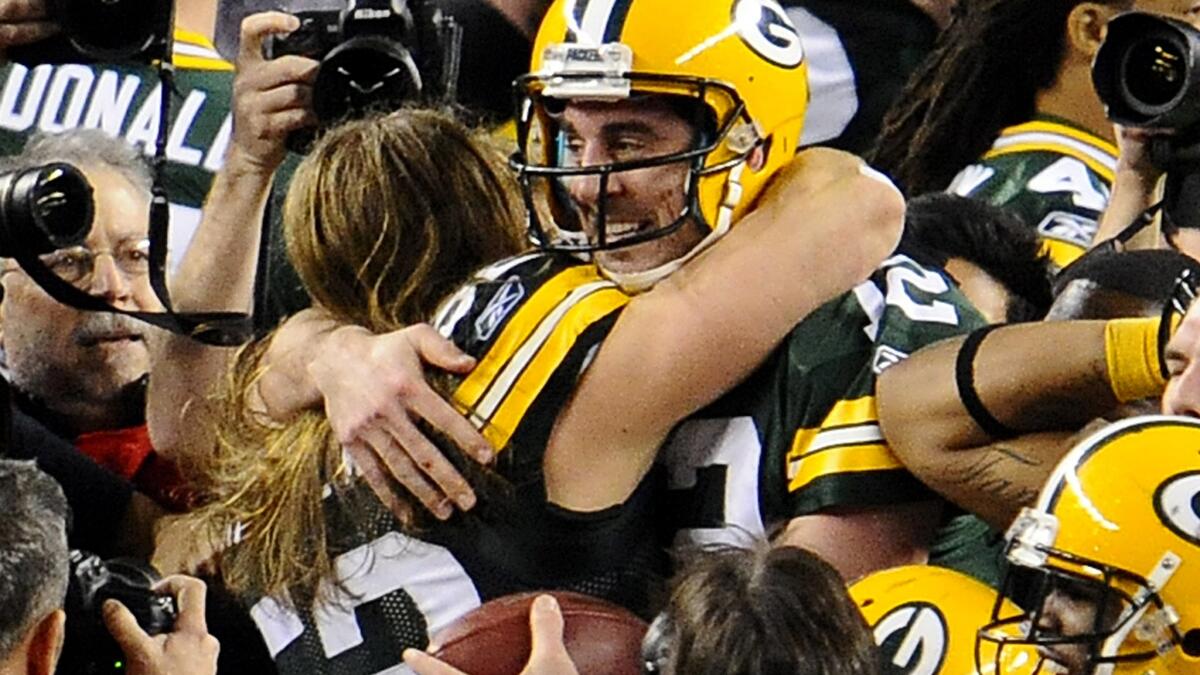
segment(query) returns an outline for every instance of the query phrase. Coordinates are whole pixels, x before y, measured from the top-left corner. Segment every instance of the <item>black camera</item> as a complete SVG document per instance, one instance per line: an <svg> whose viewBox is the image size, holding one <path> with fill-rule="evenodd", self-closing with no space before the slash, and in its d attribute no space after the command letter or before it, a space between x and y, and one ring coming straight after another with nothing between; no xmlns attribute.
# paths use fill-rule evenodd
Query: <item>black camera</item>
<svg viewBox="0 0 1200 675"><path fill-rule="evenodd" d="M63 28L60 35L33 44L10 48L8 55L11 60L27 64L56 63L131 62L147 63L164 58L170 50L174 4L168 0L47 0L48 15Z"/></svg>
<svg viewBox="0 0 1200 675"><path fill-rule="evenodd" d="M1126 126L1170 130L1172 134L1151 139L1148 152L1153 162L1167 172L1163 201L1163 231L1170 232L1179 228L1200 228L1200 32L1184 21L1149 13L1129 12L1113 18L1108 24L1106 38L1093 61L1092 82L1111 120Z"/></svg>
<svg viewBox="0 0 1200 675"><path fill-rule="evenodd" d="M268 39L265 48L267 59L293 54L321 61L313 88L313 108L320 126L325 127L345 118L359 116L372 111L387 111L397 109L407 102L452 99L457 79L457 57L461 44L461 32L453 20L442 15L432 3L419 0L349 0L344 10L301 11L296 13L301 22L301 27L289 35ZM311 142L312 132L292 135L287 144L294 150L302 150Z"/></svg>
<svg viewBox="0 0 1200 675"><path fill-rule="evenodd" d="M1109 21L1106 38L1095 58L1092 73L1095 88L1105 106L1110 119L1126 126L1188 130L1200 122L1200 32L1183 21L1148 13L1128 12Z"/></svg>
<svg viewBox="0 0 1200 675"><path fill-rule="evenodd" d="M92 187L78 169L66 163L52 163L42 166L0 173L0 257L16 257L22 254L41 254L82 243L90 231L93 217Z"/></svg>
<svg viewBox="0 0 1200 675"><path fill-rule="evenodd" d="M63 652L57 672L75 674L118 673L124 671L124 656L102 622L101 610L105 600L116 599L131 611L140 627L150 636L172 631L178 613L173 597L156 594L151 588L160 578L153 568L137 561L122 559L103 561L94 555L73 550L70 554L70 572L66 605L67 621Z"/></svg>

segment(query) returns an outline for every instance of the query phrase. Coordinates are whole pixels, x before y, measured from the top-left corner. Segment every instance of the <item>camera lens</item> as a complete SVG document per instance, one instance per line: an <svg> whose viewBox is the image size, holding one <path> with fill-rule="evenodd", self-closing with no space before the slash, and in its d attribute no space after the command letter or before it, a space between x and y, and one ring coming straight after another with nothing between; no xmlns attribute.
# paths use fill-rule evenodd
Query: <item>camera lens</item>
<svg viewBox="0 0 1200 675"><path fill-rule="evenodd" d="M1156 114L1161 108L1170 104L1182 93L1187 81L1187 67L1188 63L1186 47L1165 36L1154 36L1135 43L1129 47L1122 63L1120 80L1126 92L1132 107L1145 114Z"/></svg>
<svg viewBox="0 0 1200 675"><path fill-rule="evenodd" d="M170 5L162 0L59 0L58 5L66 5L61 15L64 30L78 49L93 57L119 60L132 57L147 49L158 35L167 28L169 13L166 9Z"/></svg>
<svg viewBox="0 0 1200 675"><path fill-rule="evenodd" d="M0 254L11 255L19 251L39 254L82 243L90 231L93 215L92 189L83 175L72 166L64 163L53 163L0 176L0 221L4 234Z"/></svg>

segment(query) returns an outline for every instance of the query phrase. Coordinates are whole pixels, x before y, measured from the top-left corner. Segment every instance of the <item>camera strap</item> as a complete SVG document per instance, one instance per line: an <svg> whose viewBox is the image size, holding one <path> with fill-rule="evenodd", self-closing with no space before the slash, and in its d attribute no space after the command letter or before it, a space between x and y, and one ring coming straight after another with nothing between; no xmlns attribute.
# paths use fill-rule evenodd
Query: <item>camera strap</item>
<svg viewBox="0 0 1200 675"><path fill-rule="evenodd" d="M149 261L149 281L152 289L165 309L161 312L132 311L118 308L62 279L47 267L35 253L19 252L14 257L20 266L43 290L60 303L83 310L122 314L177 334L186 336L209 345L228 347L241 345L253 338L255 333L254 312L174 312L166 279L170 222L169 200L165 183L166 149L170 126L170 99L176 92L174 82L174 68L168 47L158 66L161 89L161 115L152 167L153 177L148 232L150 242ZM270 228L268 218L263 219L255 281L253 308L265 307L269 266Z"/></svg>

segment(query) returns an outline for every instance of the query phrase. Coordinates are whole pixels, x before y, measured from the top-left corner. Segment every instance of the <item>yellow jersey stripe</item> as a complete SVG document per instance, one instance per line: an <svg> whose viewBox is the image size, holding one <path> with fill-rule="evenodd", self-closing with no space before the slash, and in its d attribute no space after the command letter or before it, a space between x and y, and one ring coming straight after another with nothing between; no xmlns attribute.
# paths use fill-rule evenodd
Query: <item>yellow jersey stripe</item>
<svg viewBox="0 0 1200 675"><path fill-rule="evenodd" d="M1059 268L1063 268L1083 255L1087 249L1071 242L1046 237L1042 237L1042 249Z"/></svg>
<svg viewBox="0 0 1200 675"><path fill-rule="evenodd" d="M192 70L229 71L234 71L234 66L230 63L223 60L183 55L175 55L172 60L176 67Z"/></svg>
<svg viewBox="0 0 1200 675"><path fill-rule="evenodd" d="M474 370L455 391L454 398L457 403L469 411L475 409L494 380L537 328L573 290L587 283L601 280L597 270L592 265L579 265L560 272L544 284L520 307Z"/></svg>
<svg viewBox="0 0 1200 675"><path fill-rule="evenodd" d="M1009 145L1002 148L989 150L984 156L985 160L1017 153L1032 152L1050 152L1070 156L1082 162L1107 181L1110 185L1114 179L1114 171L1092 157L1070 146L1048 142L1039 142L1037 143L1024 143Z"/></svg>
<svg viewBox="0 0 1200 675"><path fill-rule="evenodd" d="M1062 135L1087 144L1115 158L1120 154L1117 146L1089 132L1066 125L1047 121L1033 121L1004 129L999 136L1003 137L1026 133L1048 133Z"/></svg>
<svg viewBox="0 0 1200 675"><path fill-rule="evenodd" d="M789 492L796 492L802 490L816 480L824 476L839 474L903 469L903 466L886 445L881 443L830 448L813 453L803 458L798 471L789 484Z"/></svg>
<svg viewBox="0 0 1200 675"><path fill-rule="evenodd" d="M177 46L172 58L173 63L178 67L196 70L230 71L234 70L233 64L225 60L217 51L213 42L203 35L199 33L176 27L173 32L173 38ZM178 45L186 45L181 54Z"/></svg>
<svg viewBox="0 0 1200 675"><path fill-rule="evenodd" d="M857 399L838 401L818 427L799 429L794 436L792 446L787 457L790 463L801 458L812 449L817 436L833 427L844 427L869 424L878 425L878 417L875 396L868 396Z"/></svg>
<svg viewBox="0 0 1200 675"><path fill-rule="evenodd" d="M505 447L529 408L575 344L579 336L591 325L629 302L630 297L616 288L609 287L592 293L584 300L574 304L557 324L553 332L524 369L517 381L509 388L484 431L484 436L496 449Z"/></svg>

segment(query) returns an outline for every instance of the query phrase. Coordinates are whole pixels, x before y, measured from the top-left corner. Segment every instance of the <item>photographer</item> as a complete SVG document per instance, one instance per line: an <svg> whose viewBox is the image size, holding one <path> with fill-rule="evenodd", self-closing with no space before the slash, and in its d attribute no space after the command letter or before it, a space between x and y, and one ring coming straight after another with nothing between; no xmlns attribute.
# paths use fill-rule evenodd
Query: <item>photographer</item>
<svg viewBox="0 0 1200 675"><path fill-rule="evenodd" d="M18 459L34 459L63 485L77 519L71 545L106 555L145 555L149 553L151 525L163 509L181 509L185 502L178 473L152 451L145 425L145 381L150 368L147 325L121 315L83 311L56 301L10 258L0 266L0 281L5 295L0 303L0 341L13 390L14 442L9 454ZM82 246L68 247L41 256L42 263L52 272L86 293L124 310L154 311L160 307L148 281L146 228L150 179L147 167L136 149L97 130L76 129L61 134L35 136L21 155L10 161L19 169L60 161L78 166L92 185L95 214L91 229Z"/></svg>
<svg viewBox="0 0 1200 675"><path fill-rule="evenodd" d="M98 128L152 153L160 125L162 88L155 70L137 57L130 62L92 59L73 54L65 44L39 42L51 35L60 39L64 16L51 17L52 0L0 0L0 56L11 61L0 72L0 155L17 154L29 135L39 131L53 133L76 127ZM173 35L174 87L178 93L172 100L165 181L172 204L172 250L178 252L187 243L199 219L200 207L229 142L232 66L217 53L212 43L218 0L175 0ZM112 19L96 27L105 33L94 37L108 41L115 30L134 30ZM72 12L97 11L86 3L75 0L65 4Z"/></svg>
<svg viewBox="0 0 1200 675"><path fill-rule="evenodd" d="M53 673L61 652L67 618L63 608L68 582L68 556L66 540L67 506L60 487L31 463L0 460L0 489L8 514L0 524L0 583L0 605L7 610L0 615L0 673L47 675ZM150 637L139 627L129 610L113 599L103 606L103 621L120 646L128 661L125 672L135 675L199 675L214 672L219 644L205 630L205 586L201 581L177 575L163 580L154 590L173 596L179 611L172 633ZM72 621L89 620L89 617L72 617Z"/></svg>

